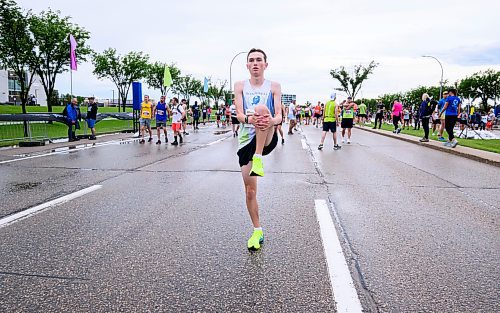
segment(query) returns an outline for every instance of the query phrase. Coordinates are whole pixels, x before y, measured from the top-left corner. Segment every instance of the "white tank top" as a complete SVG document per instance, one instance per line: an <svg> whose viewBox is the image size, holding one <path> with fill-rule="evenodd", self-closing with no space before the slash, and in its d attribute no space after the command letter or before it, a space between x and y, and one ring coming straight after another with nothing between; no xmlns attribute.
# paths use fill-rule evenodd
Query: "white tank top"
<svg viewBox="0 0 500 313"><path fill-rule="evenodd" d="M273 97L271 90L271 81L264 80L263 84L259 87L252 87L249 80L244 81L243 94L243 107L245 115L250 115L254 113L256 105L262 104L266 105L270 111L273 117L275 113Z"/></svg>

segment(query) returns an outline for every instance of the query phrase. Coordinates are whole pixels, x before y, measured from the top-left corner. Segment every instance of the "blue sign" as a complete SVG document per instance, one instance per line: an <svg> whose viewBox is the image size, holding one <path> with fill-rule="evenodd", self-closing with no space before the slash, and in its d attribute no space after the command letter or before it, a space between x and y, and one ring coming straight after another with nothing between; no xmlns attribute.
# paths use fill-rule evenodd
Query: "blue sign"
<svg viewBox="0 0 500 313"><path fill-rule="evenodd" d="M139 110L141 109L142 97L142 83L138 82L134 82L132 83L133 101L133 109L135 110Z"/></svg>

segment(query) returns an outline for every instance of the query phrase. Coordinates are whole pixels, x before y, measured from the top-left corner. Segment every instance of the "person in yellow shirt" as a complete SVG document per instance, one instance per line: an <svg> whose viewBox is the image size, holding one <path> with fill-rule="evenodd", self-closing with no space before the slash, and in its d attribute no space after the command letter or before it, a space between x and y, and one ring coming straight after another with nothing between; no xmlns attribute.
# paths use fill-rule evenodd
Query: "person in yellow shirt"
<svg viewBox="0 0 500 313"><path fill-rule="evenodd" d="M323 130L322 134L321 141L318 147L318 150L322 150L327 133L330 131L333 133L334 150L338 150L342 147L337 144L337 137L336 130L339 125L338 119L339 111L339 106L335 103L336 96L335 92L330 95L330 100L326 102L324 111L323 124ZM319 123L319 118L318 121Z"/></svg>
<svg viewBox="0 0 500 313"><path fill-rule="evenodd" d="M145 143L144 136L144 131L146 127L149 133L150 138L149 136L148 142L152 142L152 138L151 121L152 115L154 108L152 103L150 100L148 95L144 95L144 100L141 104L140 123L140 136L141 138L139 142L141 144Z"/></svg>

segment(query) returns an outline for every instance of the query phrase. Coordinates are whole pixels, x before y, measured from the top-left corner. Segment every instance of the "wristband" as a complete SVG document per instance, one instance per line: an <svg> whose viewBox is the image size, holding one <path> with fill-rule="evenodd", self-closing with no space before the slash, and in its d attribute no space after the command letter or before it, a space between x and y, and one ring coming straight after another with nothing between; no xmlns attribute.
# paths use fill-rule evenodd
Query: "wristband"
<svg viewBox="0 0 500 313"><path fill-rule="evenodd" d="M247 124L249 123L248 118L248 116L245 116L245 118L244 123Z"/></svg>

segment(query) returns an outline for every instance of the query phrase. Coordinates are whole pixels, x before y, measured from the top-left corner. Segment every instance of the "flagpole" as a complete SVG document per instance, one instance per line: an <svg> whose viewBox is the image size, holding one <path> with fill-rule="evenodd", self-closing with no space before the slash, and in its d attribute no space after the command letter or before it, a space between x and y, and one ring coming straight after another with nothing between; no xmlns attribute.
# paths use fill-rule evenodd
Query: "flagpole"
<svg viewBox="0 0 500 313"><path fill-rule="evenodd" d="M72 74L73 70L71 68L70 71L70 86L71 98L73 98L73 94L72 83Z"/></svg>

